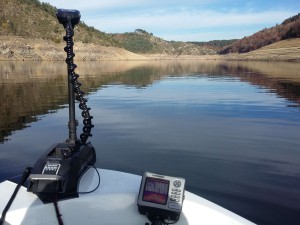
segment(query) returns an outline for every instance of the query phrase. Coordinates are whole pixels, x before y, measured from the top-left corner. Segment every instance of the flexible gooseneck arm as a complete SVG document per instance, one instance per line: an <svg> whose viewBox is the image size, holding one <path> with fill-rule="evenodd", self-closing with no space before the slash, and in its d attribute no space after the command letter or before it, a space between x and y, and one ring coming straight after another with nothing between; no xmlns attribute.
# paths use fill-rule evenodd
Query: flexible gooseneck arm
<svg viewBox="0 0 300 225"><path fill-rule="evenodd" d="M79 11L75 10L69 10L59 9L57 13L57 17L59 21L64 27L66 31L66 36L63 37L66 42L66 46L64 49L67 54L66 62L68 67L68 77L69 99L69 142L75 146L75 150L83 144L86 144L87 139L91 136L91 130L93 127L91 121L93 117L89 113L90 108L86 106L87 99L83 98L84 92L80 90L81 83L77 81L79 75L74 72L77 66L73 63L73 59L75 55L73 51L73 41L74 29L75 25L79 23L80 19L80 15ZM76 127L78 123L75 117L75 98L74 94L76 94L76 100L79 101L79 107L82 111L83 123L83 132L80 136L80 142L77 138L76 131Z"/></svg>

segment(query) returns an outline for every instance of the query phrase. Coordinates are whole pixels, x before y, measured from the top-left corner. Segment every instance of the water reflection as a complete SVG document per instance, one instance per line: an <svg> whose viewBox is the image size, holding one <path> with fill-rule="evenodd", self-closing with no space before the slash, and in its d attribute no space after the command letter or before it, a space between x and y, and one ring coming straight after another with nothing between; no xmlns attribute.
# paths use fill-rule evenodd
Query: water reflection
<svg viewBox="0 0 300 225"><path fill-rule="evenodd" d="M207 76L231 76L234 78L238 78L242 81L263 87L283 98L287 99L292 102L287 106L299 106L300 102L300 65L294 63L242 62L230 62L208 61L203 62L191 61L116 61L107 61L103 62L77 62L78 67L76 71L81 75L80 80L84 83L83 90L88 93L93 92L109 84L119 83L138 88L142 88L150 85L166 76L192 76L201 74ZM1 92L0 99L0 142L5 141L12 132L24 128L31 122L37 121L40 115L54 112L58 109L64 107L67 103L67 89L66 66L64 62L0 62L1 66L0 75L0 88Z"/></svg>
<svg viewBox="0 0 300 225"><path fill-rule="evenodd" d="M85 91L89 94L89 105L92 109L94 128L91 140L97 152L97 167L111 169L140 174L145 170L186 177L188 190L194 192L260 224L297 224L294 219L299 218L299 180L300 155L299 148L300 108L287 108L287 106L299 106L299 65L295 64L232 62L159 61L155 62L132 61L122 62L78 62L78 71ZM67 134L67 87L66 66L64 62L0 62L1 66L0 84L1 136L3 142L0 146L0 181L21 173L26 166L30 166L50 145L65 138Z"/></svg>

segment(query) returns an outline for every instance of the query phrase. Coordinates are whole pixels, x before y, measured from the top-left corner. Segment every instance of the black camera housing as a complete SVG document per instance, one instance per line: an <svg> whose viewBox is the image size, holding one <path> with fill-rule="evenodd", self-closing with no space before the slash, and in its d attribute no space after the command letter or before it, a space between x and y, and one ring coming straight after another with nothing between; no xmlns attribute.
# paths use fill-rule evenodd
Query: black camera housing
<svg viewBox="0 0 300 225"><path fill-rule="evenodd" d="M58 9L56 15L59 22L60 23L61 23L65 28L68 23L71 23L73 27L79 23L81 15L79 11L78 10L70 9Z"/></svg>

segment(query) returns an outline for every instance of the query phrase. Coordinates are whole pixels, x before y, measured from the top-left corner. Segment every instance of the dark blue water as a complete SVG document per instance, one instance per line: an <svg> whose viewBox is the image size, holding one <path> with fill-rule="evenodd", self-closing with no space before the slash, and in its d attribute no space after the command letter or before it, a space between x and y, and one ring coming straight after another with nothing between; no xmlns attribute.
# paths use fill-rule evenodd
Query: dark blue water
<svg viewBox="0 0 300 225"><path fill-rule="evenodd" d="M198 63L189 64L145 65L116 70L118 64L104 71L91 72L82 64L83 83L88 86L88 104L92 109L94 129L91 141L97 152L97 167L124 171L138 174L147 171L169 175L186 177L188 190L202 196L258 224L300 224L300 111L297 92L299 85L297 81L284 78L280 79L246 68L229 66L222 64L209 65ZM2 126L3 141L0 147L0 180L9 179L16 180L16 176L27 166L31 166L40 155L53 143L66 140L68 134L67 130L68 112L66 99L62 97L66 84L61 74L50 78L40 77L33 74L32 83L30 78L16 82L2 77L1 88L39 99L31 99L27 105L31 105L28 110L24 105L27 98L10 98L21 102L16 106L19 113L12 115L13 110L8 107L5 111L13 122L24 126L15 128ZM9 105L3 97L2 105ZM40 92L32 94L33 90ZM38 67L34 65L31 70Z"/></svg>

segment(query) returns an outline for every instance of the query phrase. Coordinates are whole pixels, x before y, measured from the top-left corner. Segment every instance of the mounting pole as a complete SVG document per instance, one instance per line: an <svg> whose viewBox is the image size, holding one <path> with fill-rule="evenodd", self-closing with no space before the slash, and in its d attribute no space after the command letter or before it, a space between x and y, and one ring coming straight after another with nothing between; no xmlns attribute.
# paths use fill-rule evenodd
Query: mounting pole
<svg viewBox="0 0 300 225"><path fill-rule="evenodd" d="M71 63L67 63L68 73L68 87L69 107L69 124L68 122L69 130L69 142L74 145L77 139L76 129L78 122L76 121L75 110L75 101L74 86L72 81L72 77L75 68L72 67L73 63L73 57L70 57L69 51L67 51L67 60L70 60ZM67 29L70 29L71 26L67 26ZM73 50L73 44L72 46L72 52Z"/></svg>
<svg viewBox="0 0 300 225"><path fill-rule="evenodd" d="M67 42L67 46L64 49L67 54L66 60L68 71L68 87L69 109L69 120L68 124L69 132L69 137L68 142L75 145L77 140L76 128L78 124L75 115L75 104L74 81L74 77L76 65L73 62L73 58L75 55L73 52L73 37L74 33L73 30L76 24L78 24L81 16L79 10L70 10L58 9L57 16L58 20L64 27L66 31L66 35L63 39Z"/></svg>

